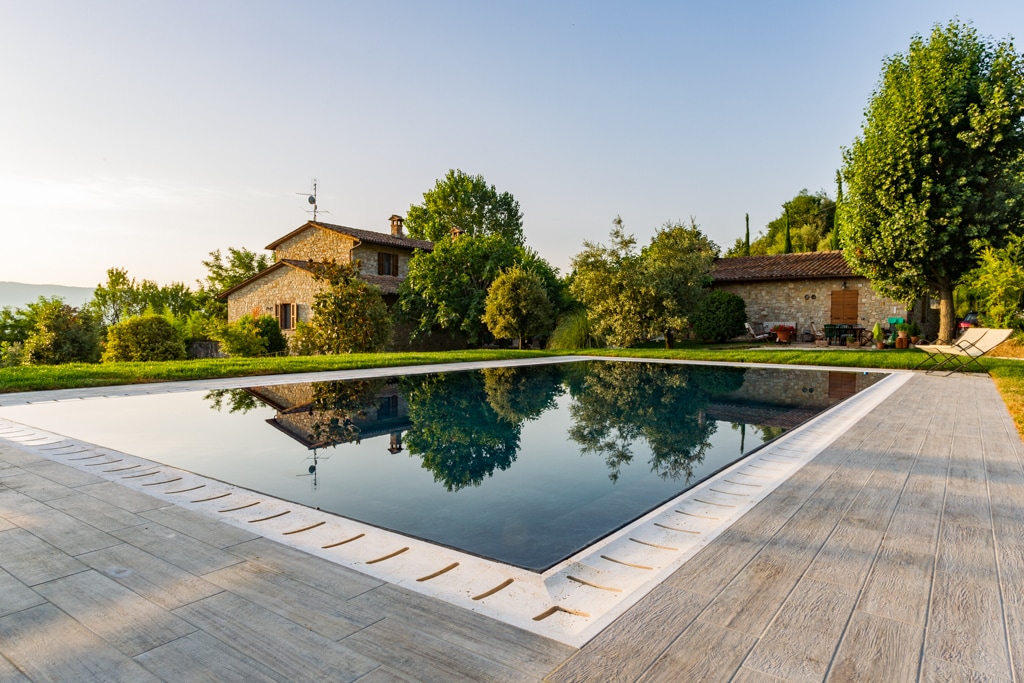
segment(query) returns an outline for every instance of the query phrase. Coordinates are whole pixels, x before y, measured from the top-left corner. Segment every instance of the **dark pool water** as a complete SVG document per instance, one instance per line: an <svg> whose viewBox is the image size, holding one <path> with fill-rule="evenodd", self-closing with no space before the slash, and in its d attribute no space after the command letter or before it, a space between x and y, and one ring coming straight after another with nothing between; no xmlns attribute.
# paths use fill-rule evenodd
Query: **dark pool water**
<svg viewBox="0 0 1024 683"><path fill-rule="evenodd" d="M668 500L789 429L883 377L877 374L820 371L752 369L652 363L591 361L351 381L309 383L66 402L0 409L4 417L201 474L370 524L532 570L543 571Z"/></svg>

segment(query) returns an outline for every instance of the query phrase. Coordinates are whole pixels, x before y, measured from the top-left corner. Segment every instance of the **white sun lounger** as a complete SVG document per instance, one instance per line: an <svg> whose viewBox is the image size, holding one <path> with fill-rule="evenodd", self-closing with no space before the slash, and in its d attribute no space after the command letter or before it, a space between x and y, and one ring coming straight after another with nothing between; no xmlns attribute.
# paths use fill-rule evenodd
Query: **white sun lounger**
<svg viewBox="0 0 1024 683"><path fill-rule="evenodd" d="M977 360L1009 338L1014 330L1008 329L994 329L973 327L965 330L963 334L950 345L919 345L915 347L929 355L912 369L917 369L929 361L936 361L935 365L928 369L928 373L948 369L947 375L975 366L977 370L984 372L984 369Z"/></svg>

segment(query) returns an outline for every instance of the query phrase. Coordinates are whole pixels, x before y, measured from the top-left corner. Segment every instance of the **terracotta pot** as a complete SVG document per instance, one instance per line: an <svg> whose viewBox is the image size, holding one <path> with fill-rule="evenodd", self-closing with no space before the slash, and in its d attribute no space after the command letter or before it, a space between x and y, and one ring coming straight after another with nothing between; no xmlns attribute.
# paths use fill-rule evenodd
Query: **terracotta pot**
<svg viewBox="0 0 1024 683"><path fill-rule="evenodd" d="M917 336L911 336L911 343L916 345L919 341L921 339Z"/></svg>
<svg viewBox="0 0 1024 683"><path fill-rule="evenodd" d="M885 348L885 346L884 342L880 341L876 343L876 349L881 350Z"/></svg>
<svg viewBox="0 0 1024 683"><path fill-rule="evenodd" d="M778 341L784 343L789 343L792 332L788 330L780 330L776 332Z"/></svg>
<svg viewBox="0 0 1024 683"><path fill-rule="evenodd" d="M898 338L907 338L909 333L905 331L897 331Z"/></svg>

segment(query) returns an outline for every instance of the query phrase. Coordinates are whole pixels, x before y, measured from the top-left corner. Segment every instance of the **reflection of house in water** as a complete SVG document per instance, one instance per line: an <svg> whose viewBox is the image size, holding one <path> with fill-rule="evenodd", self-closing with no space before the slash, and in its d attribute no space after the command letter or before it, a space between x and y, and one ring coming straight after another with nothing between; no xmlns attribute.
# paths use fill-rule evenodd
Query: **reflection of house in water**
<svg viewBox="0 0 1024 683"><path fill-rule="evenodd" d="M402 451L402 434L410 428L407 404L398 391L398 383L383 383L380 390L365 396L360 407L345 414L319 399L317 389L327 383L300 383L296 384L246 388L246 392L277 411L277 415L266 422L311 450L344 443L389 435L388 451L395 453Z"/></svg>
<svg viewBox="0 0 1024 683"><path fill-rule="evenodd" d="M803 371L795 370L779 373L756 369L747 369L743 386L739 390L718 397L707 408L708 417L716 420L777 428L792 429L831 406L878 381L883 375L841 371Z"/></svg>

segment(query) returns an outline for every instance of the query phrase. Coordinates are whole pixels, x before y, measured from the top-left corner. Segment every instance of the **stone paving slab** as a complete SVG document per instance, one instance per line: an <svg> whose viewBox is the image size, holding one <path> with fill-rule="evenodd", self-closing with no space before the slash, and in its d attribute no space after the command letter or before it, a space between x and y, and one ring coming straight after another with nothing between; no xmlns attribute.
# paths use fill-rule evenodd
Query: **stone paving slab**
<svg viewBox="0 0 1024 683"><path fill-rule="evenodd" d="M575 649L386 583L263 538L247 540L167 509L160 501L109 483L40 475L49 468L43 460L0 438L0 680L359 680L365 683L418 680L611 681L834 681L1022 680L1024 653L1024 447L989 378L916 376L585 646ZM69 530L82 531L83 542L71 541ZM316 598L324 595L324 610L317 614Z"/></svg>

